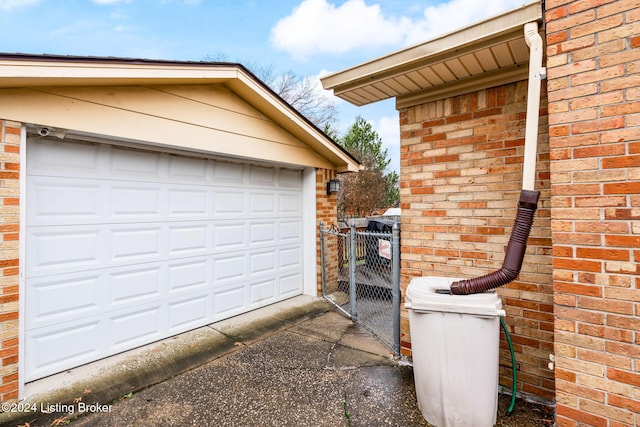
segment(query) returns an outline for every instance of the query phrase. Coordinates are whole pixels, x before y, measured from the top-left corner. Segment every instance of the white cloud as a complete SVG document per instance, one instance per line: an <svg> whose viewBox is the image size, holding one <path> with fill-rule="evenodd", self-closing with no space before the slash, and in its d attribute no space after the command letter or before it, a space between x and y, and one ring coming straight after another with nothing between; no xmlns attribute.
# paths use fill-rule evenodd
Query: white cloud
<svg viewBox="0 0 640 427"><path fill-rule="evenodd" d="M482 1L472 0L451 0L434 6L430 6L424 9L423 16L421 20L416 21L413 31L407 35L407 43L411 44L421 42L440 35L448 33L465 26L524 4L523 0L486 0Z"/></svg>
<svg viewBox="0 0 640 427"><path fill-rule="evenodd" d="M17 8L29 6L37 3L41 0L0 0L0 9L7 11Z"/></svg>
<svg viewBox="0 0 640 427"><path fill-rule="evenodd" d="M306 59L310 54L318 52L322 53L339 54L368 45L388 45L400 42L404 36L403 26L410 22L405 18L398 20L394 18L386 18L382 15L379 5L367 6L363 0L349 0L337 7L326 0L305 0L293 10L292 14L282 19L272 28L270 40L272 45L277 48L288 52L300 59Z"/></svg>
<svg viewBox="0 0 640 427"><path fill-rule="evenodd" d="M525 0L453 0L424 8L422 15L396 17L383 15L379 4L366 5L365 0L348 0L339 7L327 0L304 0L290 14L278 21L271 31L270 42L276 48L290 53L294 58L303 60L314 54L342 54L362 48L399 47L427 40L432 37L453 31L459 28L506 10L522 5Z"/></svg>

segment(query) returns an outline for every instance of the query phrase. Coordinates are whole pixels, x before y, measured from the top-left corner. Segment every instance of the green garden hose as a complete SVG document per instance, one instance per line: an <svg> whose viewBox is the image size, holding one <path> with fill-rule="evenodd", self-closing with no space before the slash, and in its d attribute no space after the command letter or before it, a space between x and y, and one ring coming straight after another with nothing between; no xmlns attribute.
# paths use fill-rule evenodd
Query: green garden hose
<svg viewBox="0 0 640 427"><path fill-rule="evenodd" d="M506 339L508 343L511 357L513 382L512 387L512 391L511 402L509 407L505 415L511 415L514 409L515 405L517 389L517 371L516 360L514 352L513 345L509 332L505 323L502 317L500 317L500 322L503 330L505 334Z"/></svg>

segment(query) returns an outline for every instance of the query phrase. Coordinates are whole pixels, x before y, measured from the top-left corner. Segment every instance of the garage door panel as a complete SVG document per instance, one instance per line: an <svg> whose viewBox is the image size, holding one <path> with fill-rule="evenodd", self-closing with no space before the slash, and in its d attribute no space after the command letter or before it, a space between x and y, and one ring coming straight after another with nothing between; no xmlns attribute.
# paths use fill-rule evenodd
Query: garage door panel
<svg viewBox="0 0 640 427"><path fill-rule="evenodd" d="M217 320L232 316L245 311L246 307L244 295L246 290L244 284L236 284L230 287L226 287L214 291L214 319Z"/></svg>
<svg viewBox="0 0 640 427"><path fill-rule="evenodd" d="M27 174L32 175L60 176L69 177L95 177L100 175L104 157L100 156L101 150L101 146L97 144L81 143L73 143L38 138L29 140L33 143L27 146Z"/></svg>
<svg viewBox="0 0 640 427"><path fill-rule="evenodd" d="M254 307L258 305L265 304L275 301L276 295L277 294L276 289L277 284L275 279L267 279L269 280L264 280L250 284L250 295L251 299L250 303L250 307Z"/></svg>
<svg viewBox="0 0 640 427"><path fill-rule="evenodd" d="M292 296L300 294L300 289L302 281L301 275L298 273L293 273L288 275L283 275L280 280L280 292L281 296Z"/></svg>
<svg viewBox="0 0 640 427"><path fill-rule="evenodd" d="M277 261L276 252L272 250L267 251L269 252L264 252L252 253L249 257L249 275L252 277L256 275L263 275L267 273L271 273L276 271Z"/></svg>
<svg viewBox="0 0 640 427"><path fill-rule="evenodd" d="M246 236L246 221L238 222L227 221L226 222L222 222L213 225L214 232L213 235L214 236L212 244L214 250L228 250L237 249L245 247L247 243Z"/></svg>
<svg viewBox="0 0 640 427"><path fill-rule="evenodd" d="M47 274L59 274L80 271L88 271L162 260L178 260L184 258L198 256L221 256L239 253L243 254L253 248L258 249L264 247L278 248L290 245L300 251L300 239L301 221L269 221L257 220L255 221L220 221L216 224L201 222L180 222L165 224L152 224L108 225L101 229L96 226L34 227L28 230L27 241L27 272L30 277L37 277Z"/></svg>
<svg viewBox="0 0 640 427"><path fill-rule="evenodd" d="M127 312L114 315L109 318L109 333L112 343L109 349L112 352L119 352L161 339L163 336L162 324L164 315L161 304L158 304L151 307L144 307L131 309Z"/></svg>
<svg viewBox="0 0 640 427"><path fill-rule="evenodd" d="M284 215L292 215L296 216L301 215L302 204L300 194L292 193L279 194L279 214Z"/></svg>
<svg viewBox="0 0 640 427"><path fill-rule="evenodd" d="M300 220L290 220L286 221L279 221L279 241L288 243L295 241L300 241L301 232L302 228L302 224Z"/></svg>
<svg viewBox="0 0 640 427"><path fill-rule="evenodd" d="M184 225L185 224L168 226L168 254L170 257L179 256L185 256L201 254L207 252L208 242L211 242L210 236L212 232L208 231L213 227L209 224L201 223L202 224Z"/></svg>
<svg viewBox="0 0 640 427"><path fill-rule="evenodd" d="M176 293L188 292L208 287L211 282L213 268L211 267L212 261L207 258L196 258L182 261L183 262L168 265L169 288L168 291L175 294Z"/></svg>
<svg viewBox="0 0 640 427"><path fill-rule="evenodd" d="M180 187L174 186L169 188L168 201L168 214L169 218L176 219L188 218L189 219L210 217L211 213L212 198L211 191L206 188Z"/></svg>
<svg viewBox="0 0 640 427"><path fill-rule="evenodd" d="M104 290L107 288L100 281L104 279L100 274L85 274L61 277L56 280L56 277L36 280L31 281L31 285L26 289L26 299L31 302L26 311L26 323L37 327L63 322L70 319L79 318L100 312L106 299Z"/></svg>
<svg viewBox="0 0 640 427"><path fill-rule="evenodd" d="M147 184L145 185L136 183L129 185L116 184L112 186L109 192L110 197L108 205L109 209L107 218L111 218L119 222L129 220L138 217L144 217L147 221L150 219L160 219L163 215L161 206L165 204L162 199L162 190L158 184Z"/></svg>
<svg viewBox="0 0 640 427"><path fill-rule="evenodd" d="M161 296L163 290L160 285L163 281L162 276L161 266L151 266L153 267L130 269L109 274L109 289L111 306L115 307L125 304L133 304L150 300L154 300Z"/></svg>
<svg viewBox="0 0 640 427"><path fill-rule="evenodd" d="M168 307L169 325L169 332L174 334L186 331L200 326L208 321L210 314L209 302L210 298L204 294L199 296L170 302Z"/></svg>
<svg viewBox="0 0 640 427"><path fill-rule="evenodd" d="M214 167L213 178L214 182L218 183L223 186L243 186L245 179L245 168L233 163L223 162L215 162Z"/></svg>
<svg viewBox="0 0 640 427"><path fill-rule="evenodd" d="M271 221L266 222L252 222L249 226L249 244L252 246L263 244L261 245L272 245L276 243L277 239L276 226L277 228L277 222Z"/></svg>
<svg viewBox="0 0 640 427"><path fill-rule="evenodd" d="M102 184L94 181L54 177L35 177L28 180L28 186L31 190L28 195L27 202L31 208L28 212L29 216L28 221L32 225L67 224L71 221L78 223L90 223L99 221L101 200L106 195Z"/></svg>
<svg viewBox="0 0 640 427"><path fill-rule="evenodd" d="M25 380L29 381L82 364L99 357L105 352L101 345L105 343L96 342L96 336L105 336L106 329L101 321L91 320L82 322L75 321L61 326L57 325L54 327L44 328L35 333L27 336L26 347L31 350L25 354L27 370L25 370Z"/></svg>
<svg viewBox="0 0 640 427"><path fill-rule="evenodd" d="M236 280L244 277L246 269L245 268L245 255L241 253L229 256L219 257L214 261L214 279L217 283L222 284L232 279Z"/></svg>
<svg viewBox="0 0 640 427"><path fill-rule="evenodd" d="M270 193L249 193L249 214L255 216L257 215L262 216L275 216L277 212L276 209L276 202L275 195Z"/></svg>
<svg viewBox="0 0 640 427"><path fill-rule="evenodd" d="M141 151L116 147L112 147L109 168L109 175L116 176L122 180L133 180L156 181L160 180L165 168L162 154L158 152L153 152Z"/></svg>
<svg viewBox="0 0 640 427"><path fill-rule="evenodd" d="M250 179L249 183L253 185L260 186L264 186L273 187L275 180L275 169L268 167L250 166Z"/></svg>
<svg viewBox="0 0 640 427"><path fill-rule="evenodd" d="M298 245L290 248L284 248L279 250L279 268L282 269L289 267L296 267L302 262L301 257L301 249Z"/></svg>
<svg viewBox="0 0 640 427"><path fill-rule="evenodd" d="M207 159L197 158L192 158L181 156L170 156L168 164L168 175L172 181L192 183L192 184L201 185L209 180L211 164Z"/></svg>
<svg viewBox="0 0 640 427"><path fill-rule="evenodd" d="M300 190L302 187L302 182L300 172L298 171L282 169L279 172L278 182L280 186L289 189L296 190Z"/></svg>
<svg viewBox="0 0 640 427"><path fill-rule="evenodd" d="M41 274L53 274L60 271L75 271L81 269L99 268L101 256L100 249L104 234L98 227L59 227L57 228L35 228L27 231L27 257L26 268L27 274L31 276Z"/></svg>
<svg viewBox="0 0 640 427"><path fill-rule="evenodd" d="M245 198L243 192L218 190L214 192L214 215L219 217L243 215L245 214Z"/></svg>
<svg viewBox="0 0 640 427"><path fill-rule="evenodd" d="M28 139L27 209L25 279L26 295L25 324L26 378L32 380L242 313L302 293L302 204L300 171L125 149L111 146ZM44 351L48 356L36 356Z"/></svg>
<svg viewBox="0 0 640 427"><path fill-rule="evenodd" d="M110 230L110 244L111 250L110 263L135 263L160 259L164 252L161 246L163 231L159 225L139 226L122 228L118 227L114 229Z"/></svg>

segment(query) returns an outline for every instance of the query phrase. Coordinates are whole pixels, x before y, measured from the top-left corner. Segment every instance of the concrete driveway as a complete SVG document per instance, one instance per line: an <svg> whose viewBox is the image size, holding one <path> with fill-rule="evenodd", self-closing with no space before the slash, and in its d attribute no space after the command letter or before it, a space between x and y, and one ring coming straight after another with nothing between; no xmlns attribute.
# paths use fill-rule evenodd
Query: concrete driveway
<svg viewBox="0 0 640 427"><path fill-rule="evenodd" d="M0 420L1 425L32 427L57 425L114 427L137 426L428 426L417 406L412 367L398 361L389 349L364 329L333 309L326 301L317 298L300 297L211 325L190 333L154 344L104 364L82 368L96 372L96 376L86 382L73 380L74 371L46 380L58 390L47 395L53 404L46 414L30 414L20 419ZM500 396L497 426L539 427L553 425L553 413L548 408L521 402L512 416L504 416L510 397Z"/></svg>
<svg viewBox="0 0 640 427"><path fill-rule="evenodd" d="M75 405L51 407L52 413L21 420L14 425L29 423L28 427L58 425L87 426L376 426L428 426L416 405L412 368L398 363L390 349L378 341L365 330L331 308L325 301L315 301L281 312L262 320L260 314L235 318L211 326L219 333L234 341L226 351L207 363L154 385L122 395L110 401L96 401L90 388L84 390L85 394L75 398Z"/></svg>

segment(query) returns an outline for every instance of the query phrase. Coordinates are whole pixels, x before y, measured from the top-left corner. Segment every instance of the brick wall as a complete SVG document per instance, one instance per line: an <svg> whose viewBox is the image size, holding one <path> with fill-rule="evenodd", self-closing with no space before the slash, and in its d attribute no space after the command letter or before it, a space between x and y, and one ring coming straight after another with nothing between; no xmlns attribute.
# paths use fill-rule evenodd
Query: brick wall
<svg viewBox="0 0 640 427"><path fill-rule="evenodd" d="M557 426L640 426L640 166L640 3L636 0L612 1L590 1L546 0L546 23L552 198L552 217L555 308L557 415Z"/></svg>
<svg viewBox="0 0 640 427"><path fill-rule="evenodd" d="M316 213L319 228L319 222L323 223L325 228L329 228L332 224L337 226L337 194L326 195L326 185L329 180L336 179L336 172L331 170L323 169L316 169ZM331 283L337 282L338 272L338 248L336 239L328 239L325 248L325 259L327 276L327 281ZM322 273L322 265L320 243L320 233L318 227L317 236L317 283L318 295L321 295Z"/></svg>
<svg viewBox="0 0 640 427"><path fill-rule="evenodd" d="M527 82L520 82L465 95L415 106L400 111L401 139L401 170L402 244L401 267L403 296L412 277L423 276L475 277L500 268L516 213L522 177ZM553 304L552 297L548 151L546 113L546 101L542 100L536 189L541 191L541 199L527 249L522 272L516 281L498 290L507 314L506 320L515 348L519 374L519 391L551 400L554 396L553 372L547 368L549 354L553 352ZM503 338L501 343L500 384L511 388L511 363L507 345ZM402 353L410 356L410 338L407 312L403 310L402 329Z"/></svg>
<svg viewBox="0 0 640 427"><path fill-rule="evenodd" d="M0 120L0 273L0 358L1 362L0 371L0 401L4 402L17 399L18 395L18 316L19 220L19 196L20 142L21 124Z"/></svg>

